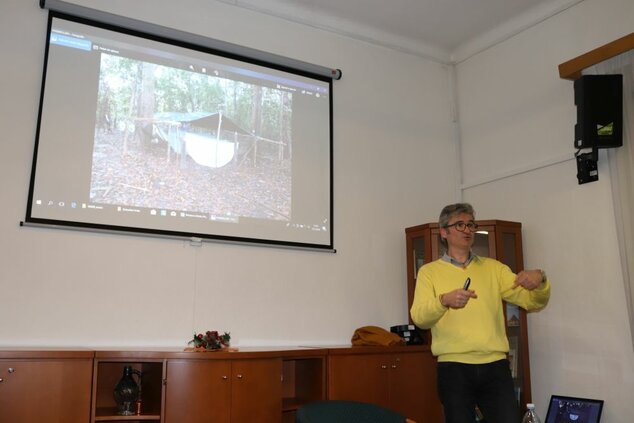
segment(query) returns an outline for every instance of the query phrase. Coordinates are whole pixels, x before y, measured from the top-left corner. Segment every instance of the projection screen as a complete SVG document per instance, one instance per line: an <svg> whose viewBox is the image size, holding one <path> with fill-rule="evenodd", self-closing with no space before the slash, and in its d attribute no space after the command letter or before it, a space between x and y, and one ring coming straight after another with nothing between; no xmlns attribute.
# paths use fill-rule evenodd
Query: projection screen
<svg viewBox="0 0 634 423"><path fill-rule="evenodd" d="M63 227L138 233L221 241L333 250L332 215L332 78L240 57L193 44L142 33L60 13L50 12L40 107L25 223Z"/></svg>

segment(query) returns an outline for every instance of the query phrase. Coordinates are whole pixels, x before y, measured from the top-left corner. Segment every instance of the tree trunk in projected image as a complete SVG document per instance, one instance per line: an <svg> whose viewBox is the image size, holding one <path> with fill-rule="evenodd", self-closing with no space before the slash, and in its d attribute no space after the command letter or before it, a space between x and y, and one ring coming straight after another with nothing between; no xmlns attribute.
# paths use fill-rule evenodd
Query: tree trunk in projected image
<svg viewBox="0 0 634 423"><path fill-rule="evenodd" d="M150 142L153 136L153 125L152 120L155 110L155 75L156 65L151 63L144 62L140 69L140 88L137 92L138 98L136 102L138 108L137 119L139 119L136 125L137 133L143 143Z"/></svg>
<svg viewBox="0 0 634 423"><path fill-rule="evenodd" d="M258 86L254 86L252 96L252 104L251 125L253 133L256 137L261 135L262 102L262 87ZM257 168L258 142L257 137L254 141L253 156L253 165Z"/></svg>

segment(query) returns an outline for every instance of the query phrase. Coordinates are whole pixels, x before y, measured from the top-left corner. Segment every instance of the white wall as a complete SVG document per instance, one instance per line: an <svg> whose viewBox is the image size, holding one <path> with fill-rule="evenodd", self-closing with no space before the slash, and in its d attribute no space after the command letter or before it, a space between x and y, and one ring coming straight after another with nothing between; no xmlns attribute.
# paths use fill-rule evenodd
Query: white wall
<svg viewBox="0 0 634 423"><path fill-rule="evenodd" d="M582 185L577 184L573 142L576 117L572 82L558 78L557 65L629 33L634 29L634 3L630 0L588 0L541 23L526 31L459 64L457 68L465 200L474 204L480 218L500 218L523 222L525 268L545 268L553 284L551 302L544 311L529 315L529 332L533 398L541 415L545 416L548 399L552 393L606 400L602 423L631 423L631 404L634 397L634 356L627 317L614 220L607 156L603 150L600 154L598 182Z"/></svg>
<svg viewBox="0 0 634 423"><path fill-rule="evenodd" d="M4 0L0 3L0 84L0 134L0 346L185 346L193 331L212 329L231 331L234 345L313 344L348 343L355 327L371 324L386 327L407 322L404 228L436 219L440 205L454 200L454 149L451 143L447 68L429 61L208 0L73 1L75 3L343 70L343 79L334 83L334 227L336 254L209 243L194 248L186 242L131 236L18 227L25 213L39 99L47 15L34 1Z"/></svg>

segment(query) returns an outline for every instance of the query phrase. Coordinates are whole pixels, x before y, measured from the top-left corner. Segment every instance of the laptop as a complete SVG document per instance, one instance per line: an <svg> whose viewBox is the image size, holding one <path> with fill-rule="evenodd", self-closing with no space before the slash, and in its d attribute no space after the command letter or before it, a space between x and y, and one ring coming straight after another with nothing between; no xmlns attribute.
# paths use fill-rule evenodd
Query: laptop
<svg viewBox="0 0 634 423"><path fill-rule="evenodd" d="M602 400L580 398L557 395L552 395L550 401L545 421L545 423L599 423L604 401Z"/></svg>

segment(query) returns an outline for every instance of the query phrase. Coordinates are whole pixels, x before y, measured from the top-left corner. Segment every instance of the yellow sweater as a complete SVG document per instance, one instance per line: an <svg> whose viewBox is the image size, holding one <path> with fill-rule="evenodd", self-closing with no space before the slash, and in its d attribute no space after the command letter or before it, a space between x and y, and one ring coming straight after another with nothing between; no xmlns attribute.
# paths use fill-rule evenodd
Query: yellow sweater
<svg viewBox="0 0 634 423"><path fill-rule="evenodd" d="M425 329L431 328L432 338L432 352L440 362L450 361L473 364L483 364L505 358L509 348L508 340L506 336L502 300L515 304L529 311L539 310L547 304L550 296L550 284L548 280L531 292L520 286L512 289L516 276L509 267L494 259L476 256L465 269L440 259L425 265L418 271L414 300L410 312L415 325ZM439 300L439 295L462 287L467 277L471 278L470 289L475 291L477 298L471 298L463 309L452 309L443 307Z"/></svg>

